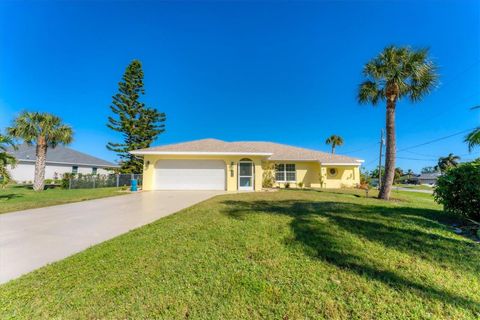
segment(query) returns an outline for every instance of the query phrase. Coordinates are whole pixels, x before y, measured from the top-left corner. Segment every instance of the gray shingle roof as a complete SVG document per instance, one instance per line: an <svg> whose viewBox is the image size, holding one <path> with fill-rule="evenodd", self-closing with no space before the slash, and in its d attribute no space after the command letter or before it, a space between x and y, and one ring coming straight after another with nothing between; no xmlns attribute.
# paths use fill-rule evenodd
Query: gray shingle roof
<svg viewBox="0 0 480 320"><path fill-rule="evenodd" d="M166 153L171 152L194 152L243 153L247 154L256 153L264 153L271 160L281 161L285 160L308 161L318 161L322 163L360 163L360 159L338 155L333 155L329 153L303 148L276 143L268 142L247 141L235 142L230 142L214 139L204 139L187 142L154 147L131 151L135 154L145 154L158 152L162 152Z"/></svg>
<svg viewBox="0 0 480 320"><path fill-rule="evenodd" d="M72 165L91 165L99 167L118 167L118 165L78 151L60 145L55 148L48 148L47 153L47 163L64 163ZM30 146L24 143L17 146L17 150L10 149L7 151L19 160L28 161L36 161L36 148L34 145Z"/></svg>
<svg viewBox="0 0 480 320"><path fill-rule="evenodd" d="M426 179L424 180L436 179L441 176L441 173L436 173L437 172L433 173L423 173L417 178L420 179Z"/></svg>

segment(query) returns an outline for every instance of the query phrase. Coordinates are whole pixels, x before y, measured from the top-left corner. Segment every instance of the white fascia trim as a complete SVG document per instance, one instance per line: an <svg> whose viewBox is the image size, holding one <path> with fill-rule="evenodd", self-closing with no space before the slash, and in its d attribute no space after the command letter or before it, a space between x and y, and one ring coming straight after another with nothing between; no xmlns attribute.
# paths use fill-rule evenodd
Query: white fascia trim
<svg viewBox="0 0 480 320"><path fill-rule="evenodd" d="M80 163L62 162L50 161L46 161L46 164L58 164L74 166L84 166L102 168L118 168L121 166L117 165L106 165L94 164ZM19 162L24 162L33 163L37 162L35 160L27 159L18 159Z"/></svg>
<svg viewBox="0 0 480 320"><path fill-rule="evenodd" d="M315 162L326 165L328 164L329 165L362 165L360 164L364 162L364 160L355 160L358 162L348 163L330 163L324 162L314 159L309 160L301 159L293 159L283 160L273 159L269 159L270 161L275 162Z"/></svg>
<svg viewBox="0 0 480 320"><path fill-rule="evenodd" d="M314 159L308 160L302 159L298 160L294 159L281 160L275 159L269 159L269 161L283 163L301 162L319 162L318 160Z"/></svg>
<svg viewBox="0 0 480 320"><path fill-rule="evenodd" d="M360 162L348 163L324 163L320 162L321 165L328 166L353 166L351 165L356 166L360 166L361 164Z"/></svg>
<svg viewBox="0 0 480 320"><path fill-rule="evenodd" d="M135 155L220 155L218 156L225 155L229 155L262 156L271 156L272 154L273 153L268 153L246 152L183 152L163 151L131 151L128 153Z"/></svg>

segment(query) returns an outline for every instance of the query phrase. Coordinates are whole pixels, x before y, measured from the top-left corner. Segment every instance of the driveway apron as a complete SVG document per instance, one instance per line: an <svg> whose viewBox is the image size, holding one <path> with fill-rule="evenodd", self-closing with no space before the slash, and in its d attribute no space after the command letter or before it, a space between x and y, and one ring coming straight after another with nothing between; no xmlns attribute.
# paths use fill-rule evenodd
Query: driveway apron
<svg viewBox="0 0 480 320"><path fill-rule="evenodd" d="M112 238L171 214L222 193L221 191L150 191L126 195L48 207L8 213L0 215L0 283L4 283L52 262L57 261L83 250L91 246Z"/></svg>

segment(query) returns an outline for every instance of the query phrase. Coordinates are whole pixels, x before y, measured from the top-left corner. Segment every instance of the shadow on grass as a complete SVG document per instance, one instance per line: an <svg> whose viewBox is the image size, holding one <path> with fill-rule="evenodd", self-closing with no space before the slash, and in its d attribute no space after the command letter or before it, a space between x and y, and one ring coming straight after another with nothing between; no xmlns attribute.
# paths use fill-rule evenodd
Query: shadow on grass
<svg viewBox="0 0 480 320"><path fill-rule="evenodd" d="M23 195L22 194L10 193L8 194L0 195L0 200L11 200L11 199L23 197Z"/></svg>
<svg viewBox="0 0 480 320"><path fill-rule="evenodd" d="M325 193L334 194L344 196L349 196L357 198L366 198L365 192L364 191L360 191L356 192L356 190L352 189L346 189L343 191L348 190L353 190L350 192L342 192L334 191L334 189L324 189L312 188L304 189L292 188L287 190L290 192L292 191L295 192L306 192ZM370 194L369 198L375 198L374 196ZM286 191L286 189L283 189L279 191L282 192Z"/></svg>
<svg viewBox="0 0 480 320"><path fill-rule="evenodd" d="M33 185L31 184L20 184L18 185L12 185L7 187L13 189L18 189L33 190Z"/></svg>
<svg viewBox="0 0 480 320"><path fill-rule="evenodd" d="M292 218L291 225L295 237L285 245L300 243L305 249L306 253L337 267L357 274L365 278L381 282L393 288L413 292L419 296L429 299L434 299L457 306L461 306L476 313L480 312L480 305L476 302L427 284L421 277L408 278L393 270L387 270L374 259L385 259L365 251L364 240L378 243L387 248L403 252L422 259L435 262L439 268L448 265L457 270L462 270L474 273L480 273L480 267L477 263L480 256L477 250L471 248L476 243L450 238L436 233L442 226L433 219L441 215L440 211L405 207L392 207L333 202L323 202L292 200L274 201L223 201L227 206L226 214L237 219L244 219L250 214L286 215Z"/></svg>

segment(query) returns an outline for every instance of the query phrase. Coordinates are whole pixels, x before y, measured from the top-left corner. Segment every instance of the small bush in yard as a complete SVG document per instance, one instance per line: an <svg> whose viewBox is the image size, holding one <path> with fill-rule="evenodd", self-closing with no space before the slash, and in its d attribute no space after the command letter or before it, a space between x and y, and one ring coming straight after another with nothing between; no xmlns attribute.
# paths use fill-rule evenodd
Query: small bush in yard
<svg viewBox="0 0 480 320"><path fill-rule="evenodd" d="M444 206L445 211L451 212L465 218L480 222L480 159L475 160L477 161L462 164L457 167L447 170L437 181L437 187L435 188L434 195L436 201Z"/></svg>
<svg viewBox="0 0 480 320"><path fill-rule="evenodd" d="M263 162L265 163L262 163L263 174L262 181L262 187L265 188L271 188L274 186L275 182L275 165L267 162Z"/></svg>
<svg viewBox="0 0 480 320"><path fill-rule="evenodd" d="M371 179L369 175L365 173L361 172L360 173L360 183L358 186L358 188L366 190L367 189L369 189L371 181Z"/></svg>
<svg viewBox="0 0 480 320"><path fill-rule="evenodd" d="M73 179L75 176L75 174L66 172L62 176L61 183L61 187L64 189L68 189L70 184L70 179Z"/></svg>
<svg viewBox="0 0 480 320"><path fill-rule="evenodd" d="M45 179L45 184L56 184L62 181L59 181L61 180L56 179Z"/></svg>

